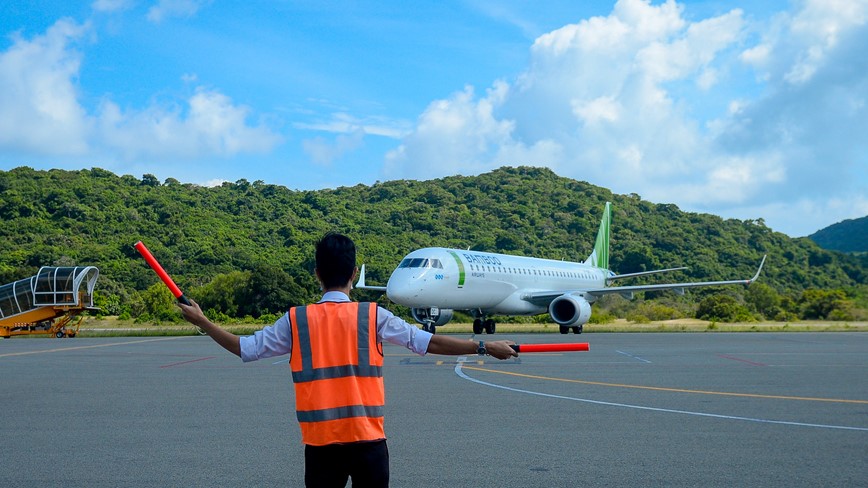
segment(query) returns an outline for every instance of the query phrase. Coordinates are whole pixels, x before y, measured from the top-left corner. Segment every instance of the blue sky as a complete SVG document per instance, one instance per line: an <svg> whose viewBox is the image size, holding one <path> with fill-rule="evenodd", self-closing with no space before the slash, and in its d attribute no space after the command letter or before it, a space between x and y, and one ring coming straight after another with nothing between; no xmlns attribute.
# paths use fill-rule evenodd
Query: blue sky
<svg viewBox="0 0 868 488"><path fill-rule="evenodd" d="M203 185L246 179L308 190L403 179L427 180L456 174L475 175L506 165L547 166L558 174L659 203L676 203L682 210L712 213L726 218L763 219L770 228L798 238L841 220L868 214L868 0L744 1L726 0L649 2L644 0L535 2L480 0L431 2L313 1L228 2L191 0L100 0L92 1L2 2L0 15L0 171L18 167L77 169L95 167L139 177L147 173Z"/></svg>

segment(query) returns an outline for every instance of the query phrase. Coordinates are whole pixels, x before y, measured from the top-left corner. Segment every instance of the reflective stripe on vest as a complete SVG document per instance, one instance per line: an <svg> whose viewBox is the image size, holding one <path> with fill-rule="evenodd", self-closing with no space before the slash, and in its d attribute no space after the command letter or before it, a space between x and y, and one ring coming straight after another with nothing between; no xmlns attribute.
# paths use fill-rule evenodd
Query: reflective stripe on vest
<svg viewBox="0 0 868 488"><path fill-rule="evenodd" d="M298 328L299 346L302 362L302 371L293 371L293 379L295 383L352 376L365 377L382 377L382 368L378 366L372 366L370 359L370 349L362 346L369 344L369 335L370 309L367 302L358 306L357 339L359 347L358 365L346 365L318 368L314 368L312 364L312 355L309 326L307 318L307 307L297 307L294 326Z"/></svg>
<svg viewBox="0 0 868 488"><path fill-rule="evenodd" d="M339 407L312 411L305 411L297 412L297 417L300 422L317 422L357 417L384 417L384 410L382 406L374 406L354 405L352 406Z"/></svg>
<svg viewBox="0 0 868 488"><path fill-rule="evenodd" d="M328 302L289 309L294 347L289 360L296 393L296 415L301 427L303 443L311 445L321 445L383 439L384 387L382 376L383 355L376 337L376 304L349 302L331 303Z"/></svg>

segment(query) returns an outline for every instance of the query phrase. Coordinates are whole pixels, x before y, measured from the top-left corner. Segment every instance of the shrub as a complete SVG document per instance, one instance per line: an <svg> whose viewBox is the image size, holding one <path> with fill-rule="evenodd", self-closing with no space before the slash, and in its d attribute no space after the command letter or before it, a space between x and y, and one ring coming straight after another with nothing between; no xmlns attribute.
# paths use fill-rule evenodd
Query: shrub
<svg viewBox="0 0 868 488"><path fill-rule="evenodd" d="M798 302L801 310L801 318L806 319L852 320L852 302L849 301L844 291L839 289L833 290L807 289L803 292ZM832 317L846 317L838 319Z"/></svg>
<svg viewBox="0 0 868 488"><path fill-rule="evenodd" d="M610 323L615 321L617 317L613 314L605 310L600 310L593 312L588 322L594 324L605 324Z"/></svg>
<svg viewBox="0 0 868 488"><path fill-rule="evenodd" d="M631 322L641 324L650 323L650 319L647 316L634 312L627 315L627 320Z"/></svg>
<svg viewBox="0 0 868 488"><path fill-rule="evenodd" d="M751 314L747 307L739 303L733 296L717 294L707 297L700 302L696 314L698 319L722 322L752 322L756 320Z"/></svg>

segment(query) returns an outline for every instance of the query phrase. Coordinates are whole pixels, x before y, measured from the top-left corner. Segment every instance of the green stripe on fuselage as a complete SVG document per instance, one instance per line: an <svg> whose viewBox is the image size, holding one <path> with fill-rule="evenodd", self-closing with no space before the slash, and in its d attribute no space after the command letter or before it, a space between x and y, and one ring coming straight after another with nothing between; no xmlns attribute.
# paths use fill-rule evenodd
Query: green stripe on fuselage
<svg viewBox="0 0 868 488"><path fill-rule="evenodd" d="M463 287L465 280L465 270L464 265L457 253L453 251L447 251L452 255L456 262L458 266L459 272L459 277L458 286L459 288Z"/></svg>

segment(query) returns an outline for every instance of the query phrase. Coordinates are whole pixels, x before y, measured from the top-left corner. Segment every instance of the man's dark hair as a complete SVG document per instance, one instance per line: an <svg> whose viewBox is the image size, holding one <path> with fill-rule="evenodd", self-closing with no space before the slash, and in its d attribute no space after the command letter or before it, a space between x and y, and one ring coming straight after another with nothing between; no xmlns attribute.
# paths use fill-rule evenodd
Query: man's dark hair
<svg viewBox="0 0 868 488"><path fill-rule="evenodd" d="M351 278L356 266L356 251L354 243L349 237L333 232L328 232L317 242L315 258L316 267L323 285L326 289L345 286Z"/></svg>

